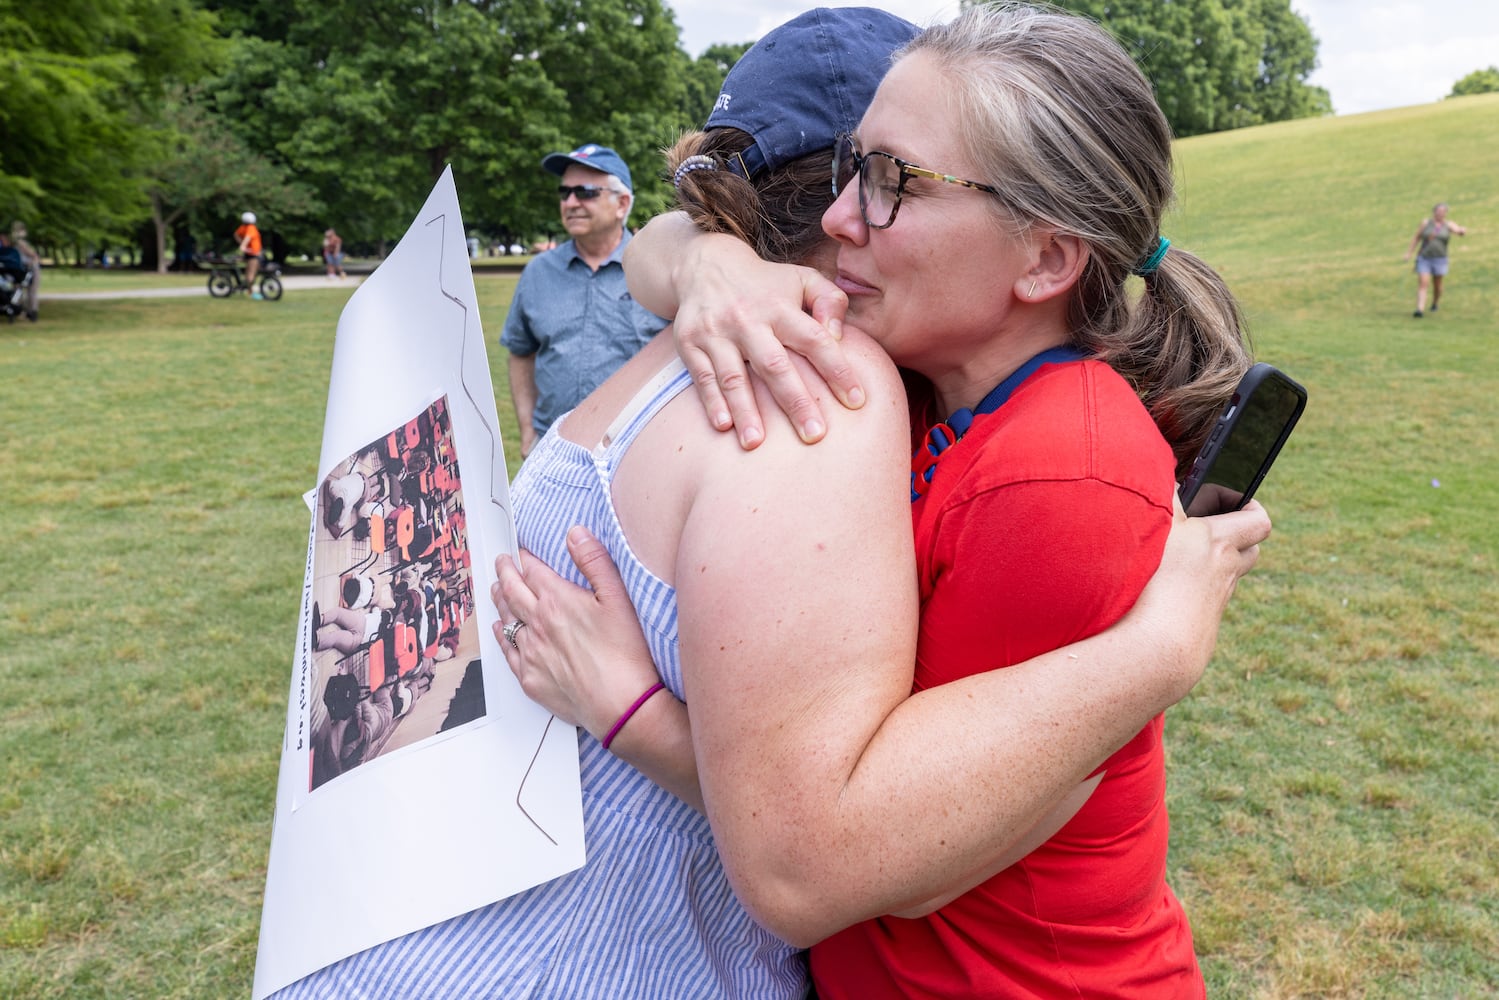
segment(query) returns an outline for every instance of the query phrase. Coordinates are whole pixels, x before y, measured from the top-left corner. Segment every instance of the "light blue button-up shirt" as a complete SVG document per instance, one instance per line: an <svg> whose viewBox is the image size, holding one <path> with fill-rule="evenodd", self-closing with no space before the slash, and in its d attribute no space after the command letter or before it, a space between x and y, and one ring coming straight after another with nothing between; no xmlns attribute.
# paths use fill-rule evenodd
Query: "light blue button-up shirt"
<svg viewBox="0 0 1499 1000"><path fill-rule="evenodd" d="M618 369L668 323L637 304L628 293L620 257L632 235L626 230L618 247L595 272L579 254L571 240L537 257L527 265L519 279L500 342L511 354L521 357L535 356L536 403L532 423L539 437L556 419L576 405Z"/></svg>

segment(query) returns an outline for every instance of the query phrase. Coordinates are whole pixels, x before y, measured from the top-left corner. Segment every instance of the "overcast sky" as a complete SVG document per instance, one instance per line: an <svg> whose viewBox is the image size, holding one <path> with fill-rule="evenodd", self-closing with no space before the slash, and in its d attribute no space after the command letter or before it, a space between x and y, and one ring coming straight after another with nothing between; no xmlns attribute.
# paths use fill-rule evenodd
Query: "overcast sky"
<svg viewBox="0 0 1499 1000"><path fill-rule="evenodd" d="M1292 8L1306 18L1319 42L1319 66L1309 81L1328 90L1338 115L1429 103L1447 96L1455 82L1472 71L1499 64L1499 0L1292 0ZM682 28L684 48L695 57L717 42L741 42L753 39L814 4L792 0L667 0ZM949 20L959 10L957 0L863 0L864 5L880 6L922 25ZM856 6L859 1L821 0L823 6Z"/></svg>

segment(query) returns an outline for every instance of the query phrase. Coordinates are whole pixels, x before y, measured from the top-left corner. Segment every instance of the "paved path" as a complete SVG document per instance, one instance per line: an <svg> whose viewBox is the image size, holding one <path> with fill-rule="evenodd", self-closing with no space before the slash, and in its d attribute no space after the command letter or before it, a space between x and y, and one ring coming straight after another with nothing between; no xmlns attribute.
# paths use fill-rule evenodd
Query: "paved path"
<svg viewBox="0 0 1499 1000"><path fill-rule="evenodd" d="M45 283L39 297L41 302L51 301L126 298L179 297L207 295L207 276L200 281L175 287L83 291L50 293L45 290ZM283 275L279 276L286 291L317 289L350 288L358 285L364 278L360 275L352 275L341 281L330 281L323 275Z"/></svg>

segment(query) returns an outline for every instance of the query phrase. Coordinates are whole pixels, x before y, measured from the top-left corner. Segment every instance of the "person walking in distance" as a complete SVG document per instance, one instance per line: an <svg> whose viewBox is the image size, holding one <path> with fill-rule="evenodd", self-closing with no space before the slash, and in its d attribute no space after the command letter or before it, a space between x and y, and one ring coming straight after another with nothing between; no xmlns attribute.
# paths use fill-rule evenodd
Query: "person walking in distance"
<svg viewBox="0 0 1499 1000"><path fill-rule="evenodd" d="M1465 236L1469 230L1448 218L1448 204L1439 203L1434 206L1431 217L1424 220L1416 232L1404 257L1407 262L1416 254L1415 270L1418 276L1418 291L1414 318L1422 318L1429 289L1431 293L1431 312L1437 311L1445 277L1449 268L1448 245L1452 235Z"/></svg>
<svg viewBox="0 0 1499 1000"><path fill-rule="evenodd" d="M344 255L342 239L331 226L325 231L322 246L322 252L326 268L326 275L329 280L344 279L346 275L343 266Z"/></svg>

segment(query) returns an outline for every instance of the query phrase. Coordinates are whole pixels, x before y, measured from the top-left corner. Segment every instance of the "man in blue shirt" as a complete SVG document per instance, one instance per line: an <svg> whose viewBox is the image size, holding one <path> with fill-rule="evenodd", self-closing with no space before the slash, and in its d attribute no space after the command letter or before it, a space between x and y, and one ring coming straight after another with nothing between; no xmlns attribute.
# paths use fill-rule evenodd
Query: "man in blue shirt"
<svg viewBox="0 0 1499 1000"><path fill-rule="evenodd" d="M630 236L624 225L632 203L631 173L624 161L611 149L590 143L567 153L552 153L541 162L544 169L561 177L559 190L562 224L573 239L531 260L520 277L500 341L509 352L508 371L511 394L520 426L522 459L558 417L570 410L648 342L668 322L637 305L628 293L620 257Z"/></svg>

